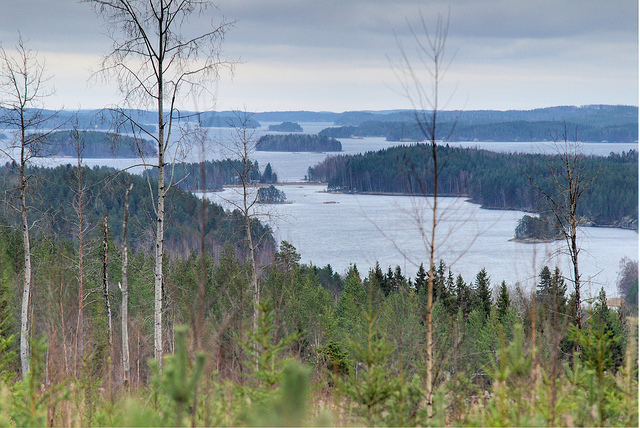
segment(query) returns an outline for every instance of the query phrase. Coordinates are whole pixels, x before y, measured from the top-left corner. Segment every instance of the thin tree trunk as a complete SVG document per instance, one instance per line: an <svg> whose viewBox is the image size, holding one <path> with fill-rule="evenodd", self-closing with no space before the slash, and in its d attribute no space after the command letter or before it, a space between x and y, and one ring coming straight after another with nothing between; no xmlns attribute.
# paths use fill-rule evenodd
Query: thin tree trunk
<svg viewBox="0 0 640 428"><path fill-rule="evenodd" d="M435 240L437 224L438 179L438 169L436 139L436 130L437 108L434 108L431 128L431 143L434 177L434 185L432 215L431 230L431 236L429 249L430 263L429 277L427 293L426 318L426 387L427 409L428 417L433 417L433 388L434 378L433 373L434 369L433 354L433 323L432 318L433 296L435 265ZM437 91L435 97L437 103Z"/></svg>
<svg viewBox="0 0 640 428"><path fill-rule="evenodd" d="M29 329L30 325L29 320L29 304L31 292L31 285L32 273L30 243L30 234L27 215L26 211L27 207L26 202L26 190L27 182L23 165L21 169L21 183L20 187L21 199L21 225L23 238L24 270L23 293L22 297L21 320L20 352L22 373L23 379L26 374L30 372L30 350L29 337L30 339Z"/></svg>
<svg viewBox="0 0 640 428"><path fill-rule="evenodd" d="M163 340L162 318L163 310L163 293L164 277L163 272L164 236L165 202L166 193L165 186L165 126L163 106L164 99L163 62L163 57L158 57L157 81L158 85L157 94L158 116L158 189L157 214L155 256L154 283L154 353L155 359L161 368L164 353ZM163 34L163 27L164 21L161 16L158 20L159 34ZM164 52L163 45L163 37L159 37L159 42L158 53ZM165 8L160 8L162 14Z"/></svg>
<svg viewBox="0 0 640 428"><path fill-rule="evenodd" d="M104 227L103 250L103 293L105 305L105 309L107 318L109 340L110 352L113 343L112 326L112 319L110 302L109 297L108 272L108 228L107 215L104 218Z"/></svg>
<svg viewBox="0 0 640 428"><path fill-rule="evenodd" d="M129 296L128 283L128 250L127 233L129 210L129 196L134 184L131 184L125 194L123 221L122 240L122 279L121 283L122 299L121 305L122 337L122 354L123 376L123 381L125 388L129 389L130 377L130 357L129 346L128 323L128 300Z"/></svg>
<svg viewBox="0 0 640 428"><path fill-rule="evenodd" d="M77 141L78 147L78 159L77 172L78 176L77 199L77 211L78 255L78 311L76 323L75 351L73 372L75 376L79 376L77 369L78 356L84 354L83 321L84 285L84 266L83 262L84 252L84 215L83 211L84 197L84 189L83 189L80 141L78 137Z"/></svg>

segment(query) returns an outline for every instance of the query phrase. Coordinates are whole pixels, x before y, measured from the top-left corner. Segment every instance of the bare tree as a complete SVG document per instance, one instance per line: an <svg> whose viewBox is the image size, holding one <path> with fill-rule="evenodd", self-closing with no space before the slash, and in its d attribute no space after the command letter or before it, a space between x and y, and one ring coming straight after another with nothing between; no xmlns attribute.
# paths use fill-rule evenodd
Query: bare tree
<svg viewBox="0 0 640 428"><path fill-rule="evenodd" d="M3 153L12 160L18 176L18 203L13 206L20 214L20 225L23 241L24 270L21 314L20 349L21 368L23 377L30 371L30 312L30 299L32 292L32 257L30 245L31 240L27 198L31 181L33 177L28 169L33 159L46 154L43 150L46 145L46 132L42 131L46 123L56 115L45 115L42 103L44 98L51 94L44 88L48 79L45 74L45 63L39 60L36 53L27 48L20 36L14 55L0 46L0 106L2 113L0 120L4 127L15 133L11 143L2 149Z"/></svg>
<svg viewBox="0 0 640 428"><path fill-rule="evenodd" d="M206 84L217 79L221 68L234 65L221 57L221 45L227 31L234 24L224 20L219 24L209 24L204 31L194 36L188 31L198 26L189 19L200 17L213 6L208 0L82 0L93 5L95 10L107 23L114 48L103 59L100 72L118 82L119 89L124 97L124 104L118 110L138 134L143 134L154 140L157 146L157 162L152 166L158 170L155 237L154 300L154 344L155 358L161 365L164 351L162 322L163 304L163 268L165 213L165 199L172 180L165 180L165 168L168 163L167 156L172 147L172 132L179 119L177 101L188 92L194 97L207 91ZM147 130L125 108L134 105L157 108L157 131L153 133Z"/></svg>
<svg viewBox="0 0 640 428"><path fill-rule="evenodd" d="M87 194L89 189L86 184L85 179L86 168L83 164L83 153L86 146L85 139L85 135L86 131L81 131L75 124L70 134L70 141L76 152L77 166L75 173L76 188L73 189L74 197L72 205L76 215L71 221L74 228L76 237L78 244L77 259L78 281L78 310L76 322L75 342L74 351L74 375L78 376L77 368L77 364L84 352L84 306L85 292L84 288L85 282L84 277L85 267L84 263L85 251L85 237L91 229L87 218L86 210L88 199Z"/></svg>
<svg viewBox="0 0 640 428"><path fill-rule="evenodd" d="M103 252L102 275L102 288L105 306L105 312L107 319L108 336L109 340L110 352L112 352L113 339L112 320L111 308L109 296L108 260L108 217L105 215L103 223Z"/></svg>
<svg viewBox="0 0 640 428"><path fill-rule="evenodd" d="M125 388L129 388L130 376L130 359L129 346L128 323L128 300L129 296L128 281L128 240L127 234L129 211L129 196L134 184L131 182L125 193L123 220L122 237L121 243L122 249L122 275L120 287L122 293L121 310L122 359L123 371L123 381Z"/></svg>
<svg viewBox="0 0 640 428"><path fill-rule="evenodd" d="M546 204L548 211L554 219L559 230L566 243L573 270L573 280L575 299L575 322L579 330L582 328L581 301L581 280L579 268L579 258L580 248L578 244L578 228L581 222L578 210L580 202L596 177L598 173L586 171L585 156L581 151L576 130L571 140L565 123L563 131L555 138L558 152L550 161L548 170L538 179L533 181L534 186L540 191Z"/></svg>
<svg viewBox="0 0 640 428"><path fill-rule="evenodd" d="M249 127L251 115L245 112L238 114L238 126L234 126L230 143L226 148L230 156L227 158L237 177L240 190L239 199L228 199L227 202L239 210L244 220L244 231L247 244L248 255L251 271L251 277L250 284L254 306L253 311L253 332L257 331L257 325L259 313L260 289L257 256L257 252L262 236L255 239L253 235L254 226L257 218L260 214L257 209L259 207L256 181L252 178L256 172L254 163L251 158L256 149L257 143L254 130ZM254 342L254 351L257 352L256 346ZM231 159L240 161L238 164Z"/></svg>
<svg viewBox="0 0 640 428"><path fill-rule="evenodd" d="M449 18L438 15L434 31L430 32L423 16L421 15L419 33L409 26L415 45L415 50L418 60L414 66L414 58L397 38L402 60L401 66L395 67L405 95L412 104L415 122L427 143L425 147L432 163L433 187L428 189L425 182L418 180L422 195L432 195L431 216L428 230L419 222L420 231L426 244L429 261L429 273L427 285L426 318L426 384L425 394L429 418L433 413L434 363L433 316L433 294L435 269L436 233L439 220L438 209L438 188L439 168L437 152L437 144L439 127L438 114L441 108L440 87L452 59L447 56L446 45L449 28Z"/></svg>

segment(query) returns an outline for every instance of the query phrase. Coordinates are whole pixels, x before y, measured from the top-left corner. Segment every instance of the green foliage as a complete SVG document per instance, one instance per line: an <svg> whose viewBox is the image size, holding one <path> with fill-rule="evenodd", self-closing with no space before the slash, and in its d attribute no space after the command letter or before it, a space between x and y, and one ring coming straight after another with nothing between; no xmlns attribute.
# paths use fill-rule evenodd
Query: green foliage
<svg viewBox="0 0 640 428"><path fill-rule="evenodd" d="M241 160L228 158L220 160L208 160L203 162L191 163L177 163L169 164L165 170L165 177L167 181L171 179L181 189L194 192L207 191L218 191L222 190L224 185L236 185L240 184L240 180L238 176L238 171L242 171L245 167ZM261 174L258 162L249 160L247 167L248 171L248 178L250 182L257 182L270 184L278 182L277 175L272 169L269 162L265 168L265 172ZM158 174L156 168L148 171L149 176L154 180L157 180ZM202 173L204 169L204 186L202 180Z"/></svg>
<svg viewBox="0 0 640 428"><path fill-rule="evenodd" d="M294 361L289 361L283 369L279 389L267 399L259 402L249 408L242 418L249 426L272 426L297 427L305 425L308 421L308 412L310 392L310 369Z"/></svg>
<svg viewBox="0 0 640 428"><path fill-rule="evenodd" d="M292 334L279 340L275 337L275 314L271 301L263 300L258 305L259 313L256 330L250 330L247 335L247 339L243 345L246 353L251 358L244 362L250 372L249 376L257 382L254 389L248 390L250 396L259 400L280 382L284 368L291 359L283 357L292 342L298 339L299 334Z"/></svg>
<svg viewBox="0 0 640 428"><path fill-rule="evenodd" d="M49 407L62 400L68 396L68 391L64 391L66 386L64 383L58 384L47 390L42 387L45 366L44 357L47 347L44 339L37 341L31 341L31 371L24 376L22 380L15 383L12 387L9 411L9 416L15 426L26 427L40 427L46 425L47 411Z"/></svg>
<svg viewBox="0 0 640 428"><path fill-rule="evenodd" d="M549 241L561 238L561 236L558 229L549 217L537 217L525 215L518 221L515 231L515 240L536 241Z"/></svg>
<svg viewBox="0 0 640 428"><path fill-rule="evenodd" d="M492 304L491 297L490 279L485 269L483 267L476 276L474 293L475 309L476 307L486 320L490 316Z"/></svg>
<svg viewBox="0 0 640 428"><path fill-rule="evenodd" d="M259 203L268 204L272 204L285 203L287 199L284 192L272 185L268 187L260 187L258 190L257 199Z"/></svg>
<svg viewBox="0 0 640 428"><path fill-rule="evenodd" d="M152 197L145 177L121 172L116 174L114 169L104 168L85 169L85 183L87 187L87 207L85 211L85 224L90 227L101 223L106 214L108 218L110 232L116 237L121 237L125 190L132 182L134 186L130 195L130 211L129 238L132 250L148 249L149 219L155 218ZM45 232L49 236L73 240L77 228L72 221L78 217L70 201L74 200L73 186L76 167L67 165L54 168L32 168L27 173L39 176L33 200L33 221L49 225ZM186 246L190 249L198 248L200 233L200 201L197 196L178 187L172 187L166 202L168 217L165 233L165 246L170 253ZM244 244L243 218L239 211L227 212L220 206L212 203L208 205L206 224L206 237L208 245L221 247L227 243L239 247ZM274 243L268 227L257 221L253 225L253 234L262 237L263 248L273 247ZM15 172L10 164L0 167L0 180L11 181ZM9 211L6 220L11 225L20 224L16 212ZM56 215L50 215L52 207L56 207ZM15 197L8 191L7 197Z"/></svg>
<svg viewBox="0 0 640 428"><path fill-rule="evenodd" d="M175 327L175 353L166 357L162 371L157 367L153 368L156 373L152 380L153 391L159 403L169 402L169 406L156 409L162 414L164 422L183 427L185 414L192 402L193 395L197 389L204 370L206 355L198 351L194 362L188 355L187 342L187 327Z"/></svg>
<svg viewBox="0 0 640 428"><path fill-rule="evenodd" d="M344 394L356 405L356 414L365 418L366 426L372 426L382 421L384 412L389 410L389 403L394 394L398 391L398 379L389 371L386 362L393 350L392 346L383 339L377 338L377 332L375 326L378 314L374 313L370 304L368 310L363 314L366 325L366 337L364 342L348 339L349 345L355 364L355 368L348 376L345 382L339 377L334 377L335 381Z"/></svg>
<svg viewBox="0 0 640 428"><path fill-rule="evenodd" d="M500 284L498 299L496 303L498 314L498 318L501 323L506 321L509 312L511 301L505 280Z"/></svg>
<svg viewBox="0 0 640 428"><path fill-rule="evenodd" d="M497 153L478 149L452 147L448 146L437 146L439 165L439 195L465 196L487 208L518 209L529 211L541 211L541 193L531 185L531 178L536 178L534 174L543 174L558 157L550 155L536 154ZM409 146L400 146L363 154L333 156L309 169L309 180L328 182L328 191L385 192L424 195L429 193L424 189L433 189L433 167L428 145L418 144ZM620 155L613 154L607 157L585 156L582 163L585 176L595 178L583 195L577 215L600 225L614 225L637 229L638 209L638 154L636 150ZM556 190L551 183L544 180L537 180L543 183L543 189L550 195Z"/></svg>

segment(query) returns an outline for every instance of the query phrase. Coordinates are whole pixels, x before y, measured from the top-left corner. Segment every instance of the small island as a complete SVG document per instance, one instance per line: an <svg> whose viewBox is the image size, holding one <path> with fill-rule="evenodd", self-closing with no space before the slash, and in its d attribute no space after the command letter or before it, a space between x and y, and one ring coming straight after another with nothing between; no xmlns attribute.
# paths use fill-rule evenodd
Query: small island
<svg viewBox="0 0 640 428"><path fill-rule="evenodd" d="M537 217L528 215L524 215L518 222L515 231L515 237L510 241L532 243L536 243L551 242L562 238L560 230L549 218L543 217Z"/></svg>
<svg viewBox="0 0 640 428"><path fill-rule="evenodd" d="M269 131L284 132L302 132L303 130L301 126L298 123L294 122L286 121L279 124L269 125L268 129Z"/></svg>
<svg viewBox="0 0 640 428"><path fill-rule="evenodd" d="M257 202L264 204L282 204L287 202L286 196L284 192L277 189L274 185L271 185L267 187L259 187L257 195Z"/></svg>
<svg viewBox="0 0 640 428"><path fill-rule="evenodd" d="M261 151L307 152L335 152L342 151L342 145L338 140L329 137L309 134L287 134L285 135L265 135L260 138L256 146L256 150Z"/></svg>

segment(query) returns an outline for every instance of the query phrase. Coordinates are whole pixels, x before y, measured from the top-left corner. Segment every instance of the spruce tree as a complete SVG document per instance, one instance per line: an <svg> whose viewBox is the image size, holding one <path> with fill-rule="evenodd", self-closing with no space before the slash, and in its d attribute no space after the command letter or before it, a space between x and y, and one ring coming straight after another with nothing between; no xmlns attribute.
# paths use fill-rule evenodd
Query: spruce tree
<svg viewBox="0 0 640 428"><path fill-rule="evenodd" d="M476 277L475 286L475 295L476 307L483 313L485 320L489 317L491 310L491 302L490 279L484 267L478 273Z"/></svg>
<svg viewBox="0 0 640 428"><path fill-rule="evenodd" d="M423 263L421 263L417 272L415 280L415 289L416 293L420 296L421 294L421 290L426 286L427 280L427 276Z"/></svg>
<svg viewBox="0 0 640 428"><path fill-rule="evenodd" d="M500 286L498 298L496 303L498 315L498 320L502 323L504 323L508 315L508 312L510 308L510 298L507 287L506 282L503 280Z"/></svg>

